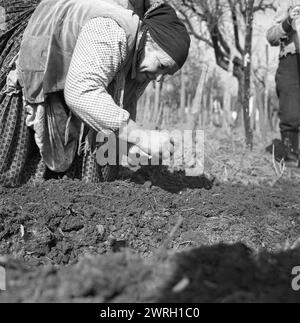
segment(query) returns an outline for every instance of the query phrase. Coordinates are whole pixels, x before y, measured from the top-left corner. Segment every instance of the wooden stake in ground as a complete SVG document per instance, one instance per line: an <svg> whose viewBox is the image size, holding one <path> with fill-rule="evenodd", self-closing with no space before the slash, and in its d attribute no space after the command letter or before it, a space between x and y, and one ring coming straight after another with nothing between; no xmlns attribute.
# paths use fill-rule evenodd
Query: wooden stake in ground
<svg viewBox="0 0 300 323"><path fill-rule="evenodd" d="M182 68L181 73L181 82L180 99L180 119L182 124L184 124L185 120L186 112L185 114L186 104L186 83L185 72L184 68Z"/></svg>
<svg viewBox="0 0 300 323"><path fill-rule="evenodd" d="M161 103L161 102L162 82L154 82L155 86L155 93L154 110L153 120L155 126L159 126L159 122L162 111L161 108L162 108Z"/></svg>
<svg viewBox="0 0 300 323"><path fill-rule="evenodd" d="M190 129L195 130L198 126L201 113L202 103L204 85L207 79L207 77L209 73L209 66L208 66L204 64L201 73L193 102L191 119L189 127Z"/></svg>
<svg viewBox="0 0 300 323"><path fill-rule="evenodd" d="M264 78L265 80L264 99L264 115L260 117L262 117L265 125L264 129L266 128L268 123L269 107L269 81L270 64L269 45L266 45L266 50L265 48L266 54L266 66Z"/></svg>
<svg viewBox="0 0 300 323"><path fill-rule="evenodd" d="M230 58L228 71L225 82L225 87L223 99L223 108L224 114L223 125L227 134L230 134L230 127L232 123L231 112L231 88L230 90L231 84L231 79L233 76L234 62L234 58L236 57L235 53L234 48L235 47L231 46L230 53Z"/></svg>

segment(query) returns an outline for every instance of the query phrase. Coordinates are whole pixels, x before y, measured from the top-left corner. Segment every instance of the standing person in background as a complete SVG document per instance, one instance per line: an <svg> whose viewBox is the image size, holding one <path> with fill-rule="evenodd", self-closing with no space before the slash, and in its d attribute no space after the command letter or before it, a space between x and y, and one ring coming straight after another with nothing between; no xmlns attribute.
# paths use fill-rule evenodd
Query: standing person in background
<svg viewBox="0 0 300 323"><path fill-rule="evenodd" d="M1 90L0 111L0 132L5 140L0 145L0 185L14 186L24 182L25 169L31 161L31 151L32 134L34 134L35 148L40 159L36 173L47 171L57 174L71 174L88 182L96 182L101 181L103 174L97 163L95 153L97 133L115 134L122 140L134 145L147 154L151 152L154 156L166 153L172 148L172 142L163 134L158 135L150 142L146 131L135 123L136 106L137 101L150 81L159 79L166 74L173 74L183 66L188 55L190 43L190 38L184 25L178 18L174 9L162 1L135 0L42 0L34 11L24 32L18 55L11 55L7 86ZM15 39L6 31L11 44ZM21 130L21 135L16 138L15 133ZM30 4L29 0L18 1ZM78 175L74 169L80 170Z"/></svg>
<svg viewBox="0 0 300 323"><path fill-rule="evenodd" d="M268 30L267 39L272 46L280 46L280 60L276 78L277 91L279 99L279 112L281 136L284 149L275 150L276 159L279 160L285 159L285 161L290 163L295 166L300 166L299 149L300 106L300 41L295 30L295 20L300 17L300 1L288 0L279 0L278 7L275 21L273 26Z"/></svg>

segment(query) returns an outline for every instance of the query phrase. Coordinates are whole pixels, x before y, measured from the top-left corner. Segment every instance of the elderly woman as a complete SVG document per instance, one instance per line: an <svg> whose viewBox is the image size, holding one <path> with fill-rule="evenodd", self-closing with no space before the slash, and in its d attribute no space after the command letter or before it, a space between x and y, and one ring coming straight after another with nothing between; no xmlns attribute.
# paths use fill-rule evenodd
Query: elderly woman
<svg viewBox="0 0 300 323"><path fill-rule="evenodd" d="M300 62L299 39L297 35L295 23L296 19L300 16L300 0L279 0L275 22L268 32L267 36L269 43L273 46L280 46L280 62L276 77L277 89L279 100L280 109L279 113L282 142L285 147L277 154L277 159L284 159L293 165L300 166L299 159L299 138L300 116Z"/></svg>
<svg viewBox="0 0 300 323"><path fill-rule="evenodd" d="M12 110L19 120L17 125L9 120L1 121L0 128L2 136L10 137L4 144L0 143L0 184L9 185L16 185L23 181L29 157L32 152L29 128L33 130L35 141L41 160L36 171L56 173L69 173L81 164L79 177L91 182L99 181L103 175L108 179L109 174L101 172L95 157L96 133L116 133L119 138L137 146L144 152L149 153L149 142L144 130L134 122L137 100L151 80L158 79L165 74L172 74L182 67L188 55L190 39L185 26L181 23L173 9L162 1L157 1L150 6L149 1L137 0L43 0L37 7L30 19L23 36L19 54L10 64L13 68L8 77L8 85L5 92L1 92L2 97L0 111ZM151 144L151 155L158 155L170 147L170 139L161 134ZM8 123L12 123L19 134L16 138L10 131ZM104 169L111 171L111 166Z"/></svg>

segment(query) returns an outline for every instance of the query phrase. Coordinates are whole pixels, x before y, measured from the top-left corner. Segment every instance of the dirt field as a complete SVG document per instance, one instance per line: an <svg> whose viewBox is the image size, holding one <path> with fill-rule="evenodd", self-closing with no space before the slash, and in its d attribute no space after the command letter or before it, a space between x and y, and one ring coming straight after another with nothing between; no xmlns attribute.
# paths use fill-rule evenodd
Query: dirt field
<svg viewBox="0 0 300 323"><path fill-rule="evenodd" d="M243 152L238 140L230 142L214 139L219 143L207 152L209 176L188 177L182 172L172 174L163 168L145 168L129 176L125 175L116 182L91 185L69 180L53 181L14 189L0 188L0 254L10 256L0 258L0 265L7 267L8 292L0 294L0 302L78 301L111 302L235 302L271 302L300 301L300 293L291 291L292 268L300 265L300 184L297 172L287 171L281 179L276 178L272 165L272 158L258 150L251 153Z"/></svg>

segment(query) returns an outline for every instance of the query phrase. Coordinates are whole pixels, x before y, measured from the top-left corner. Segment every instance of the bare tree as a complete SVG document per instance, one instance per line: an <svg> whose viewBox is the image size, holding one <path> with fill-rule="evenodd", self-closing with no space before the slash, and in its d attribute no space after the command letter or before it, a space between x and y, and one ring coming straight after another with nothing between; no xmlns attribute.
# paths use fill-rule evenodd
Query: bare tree
<svg viewBox="0 0 300 323"><path fill-rule="evenodd" d="M197 39L211 46L214 50L216 63L223 69L229 72L232 59L233 67L233 75L237 78L239 86L238 93L239 113L244 109L244 118L247 136L247 143L251 148L251 133L248 123L249 105L245 102L249 97L248 89L250 84L249 82L251 75L251 56L252 46L253 18L256 13L270 9L274 10L273 0L169 0L177 9L181 14L192 35Z"/></svg>

